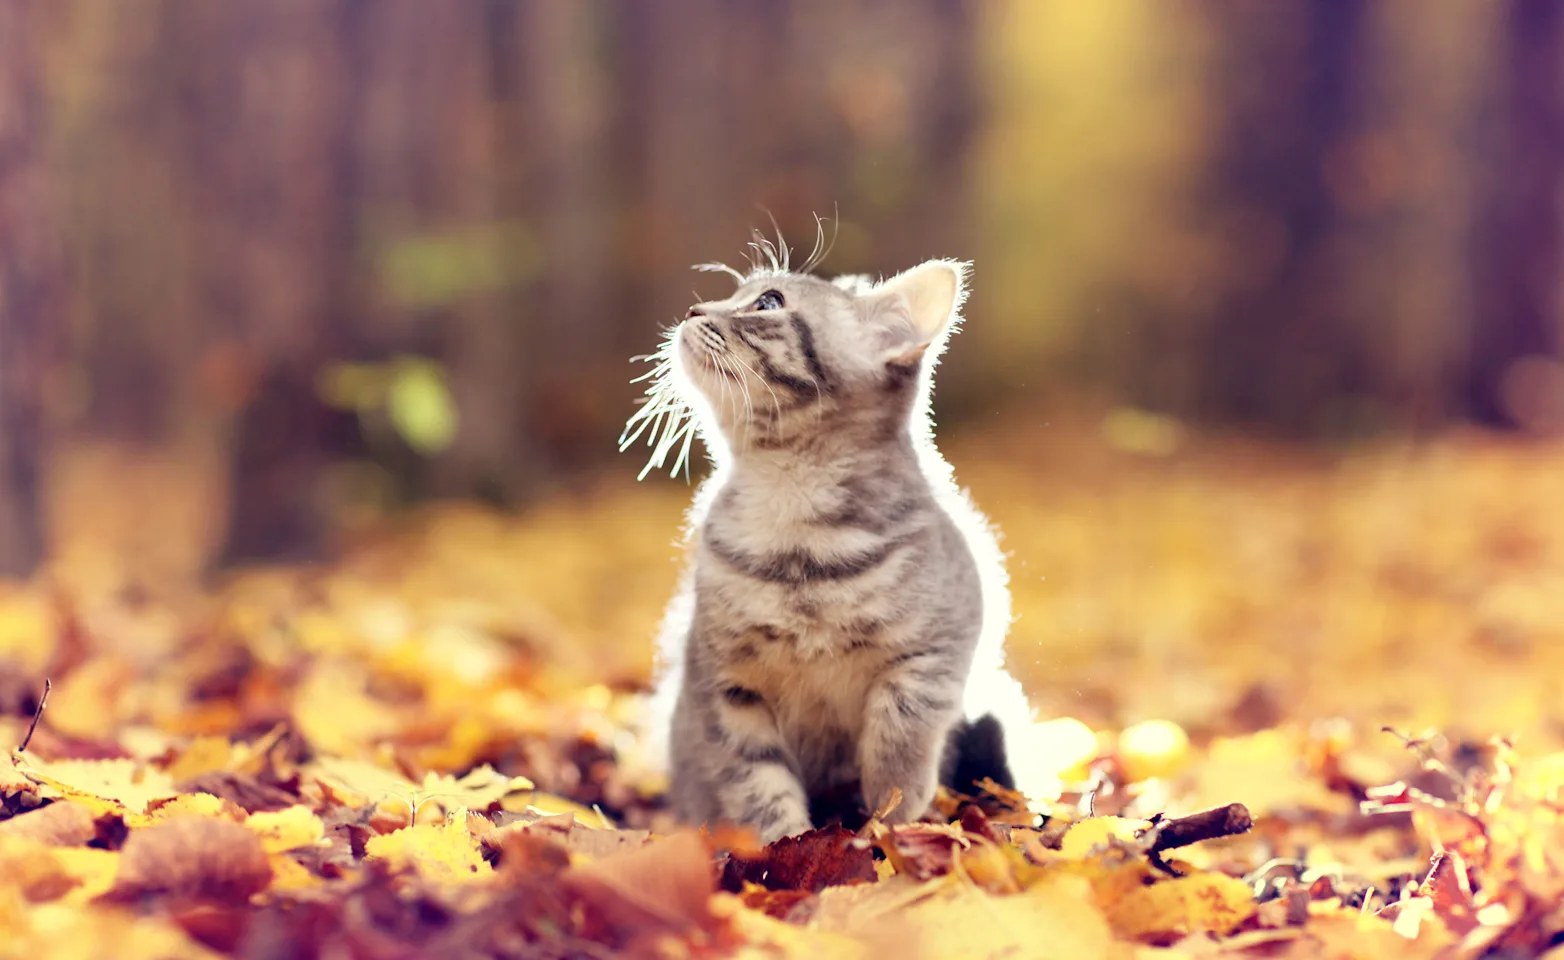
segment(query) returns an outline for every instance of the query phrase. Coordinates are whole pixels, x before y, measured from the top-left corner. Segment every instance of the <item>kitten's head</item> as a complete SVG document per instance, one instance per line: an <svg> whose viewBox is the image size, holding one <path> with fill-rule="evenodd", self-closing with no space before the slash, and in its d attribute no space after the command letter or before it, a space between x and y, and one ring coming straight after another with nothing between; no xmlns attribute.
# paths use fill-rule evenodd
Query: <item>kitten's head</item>
<svg viewBox="0 0 1564 960"><path fill-rule="evenodd" d="M687 458L689 432L696 423L681 419L676 404L695 408L709 447L715 431L734 454L753 449L788 449L827 430L875 435L906 428L927 397L928 370L957 323L964 295L967 264L935 259L878 284L861 275L828 280L783 269L758 270L742 276L731 297L695 304L667 337L646 403L632 418L625 435L630 441L652 425L653 467L676 448L682 450L674 472Z"/></svg>

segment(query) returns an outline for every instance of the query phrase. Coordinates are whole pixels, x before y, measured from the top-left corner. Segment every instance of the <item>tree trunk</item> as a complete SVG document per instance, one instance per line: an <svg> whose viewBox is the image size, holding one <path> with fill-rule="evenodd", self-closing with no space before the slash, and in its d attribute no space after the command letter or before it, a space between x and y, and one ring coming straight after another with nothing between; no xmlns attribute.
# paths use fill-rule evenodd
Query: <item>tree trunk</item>
<svg viewBox="0 0 1564 960"><path fill-rule="evenodd" d="M1484 167L1471 253L1473 310L1465 385L1466 406L1475 420L1492 425L1515 425L1528 419L1528 407L1539 400L1516 396L1507 378L1521 359L1542 357L1560 359L1559 324L1560 191L1564 169L1564 96L1560 54L1564 9L1552 0L1516 0L1508 4L1498 85L1488 135L1482 139L1491 145ZM1564 414L1564 384L1553 381L1553 416Z"/></svg>
<svg viewBox="0 0 1564 960"><path fill-rule="evenodd" d="M55 369L57 332L63 327L61 260L50 193L49 167L44 156L45 130L40 50L43 35L40 18L48 0L12 0L0 5L0 576L24 576L40 561L43 544L40 520L39 475L44 455L45 381Z"/></svg>
<svg viewBox="0 0 1564 960"><path fill-rule="evenodd" d="M1358 394L1365 380L1353 330L1366 320L1338 241L1345 214L1332 178L1332 159L1341 156L1360 120L1355 111L1361 78L1361 49L1367 6L1362 0L1340 0L1297 7L1267 4L1220 6L1223 34L1233 38L1220 55L1226 58L1216 76L1225 89L1212 95L1228 106L1223 143L1212 174L1212 192L1231 218L1231 254L1236 262L1252 261L1216 299L1204 358L1207 416L1303 433L1330 429L1342 402Z"/></svg>

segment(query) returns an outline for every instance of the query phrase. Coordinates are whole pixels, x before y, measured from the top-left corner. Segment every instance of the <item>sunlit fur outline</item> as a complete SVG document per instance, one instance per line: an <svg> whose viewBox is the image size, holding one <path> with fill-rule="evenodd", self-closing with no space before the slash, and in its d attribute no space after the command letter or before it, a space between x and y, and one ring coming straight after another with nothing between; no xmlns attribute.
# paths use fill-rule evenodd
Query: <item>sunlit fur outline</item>
<svg viewBox="0 0 1564 960"><path fill-rule="evenodd" d="M978 566L984 620L963 693L963 711L970 720L991 713L1004 727L1007 753L1019 787L1034 803L1055 798L1046 785L1053 775L1043 769L1028 777L1026 760L1043 761L1037 717L1019 681L1006 666L1005 643L1013 620L1005 552L1000 548L999 533L955 480L953 469L935 446L932 410L932 376L947 343L962 324L961 310L968 294L969 262L931 259L918 267L939 262L958 272L958 294L949 319L924 354L909 430L920 466L938 502L961 532ZM668 722L681 681L683 643L694 611L693 566L686 566L660 628L652 699L643 741L649 757L666 769ZM699 432L715 470L697 490L681 538L685 544L699 530L723 481L731 454L718 431L704 426L715 421L694 411L683 397L671 396L682 408L670 422L675 424L641 475L661 464L678 437L682 439L681 455L674 468L688 467L689 429ZM788 252L779 235L775 245L756 232L750 245L749 274L719 262L696 265L697 271L729 273L740 285L763 276L787 272ZM681 375L674 343L677 327L666 333L661 351L647 358L657 361L646 404L631 420L632 425L656 417L646 407L668 403L674 380ZM804 266L812 270L822 258L823 224L817 216L817 244ZM905 274L888 279L854 286L879 288Z"/></svg>

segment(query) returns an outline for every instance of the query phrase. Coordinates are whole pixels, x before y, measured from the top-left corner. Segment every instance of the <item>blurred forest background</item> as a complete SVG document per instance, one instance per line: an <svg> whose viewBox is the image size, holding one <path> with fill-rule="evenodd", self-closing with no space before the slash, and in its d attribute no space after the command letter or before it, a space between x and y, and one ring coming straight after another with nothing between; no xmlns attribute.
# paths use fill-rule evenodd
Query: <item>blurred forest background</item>
<svg viewBox="0 0 1564 960"><path fill-rule="evenodd" d="M523 508L604 473L632 475L640 464L613 444L637 394L629 362L697 296L721 293L722 278L691 274L690 263L739 257L749 230L775 217L786 237L807 247L819 212L835 240L826 271L890 273L932 255L977 262L968 326L942 371L939 408L948 437L1005 419L1043 427L1076 409L1119 411L1122 440L1149 449L1185 424L1327 445L1376 435L1415 436L1462 421L1539 434L1564 426L1559 189L1564 170L1564 8L1553 2L1033 2L1029 0L459 0L0 0L0 572L23 576L76 539L119 543L147 572L198 574L236 562L318 556L341 525L423 498L480 498Z"/></svg>

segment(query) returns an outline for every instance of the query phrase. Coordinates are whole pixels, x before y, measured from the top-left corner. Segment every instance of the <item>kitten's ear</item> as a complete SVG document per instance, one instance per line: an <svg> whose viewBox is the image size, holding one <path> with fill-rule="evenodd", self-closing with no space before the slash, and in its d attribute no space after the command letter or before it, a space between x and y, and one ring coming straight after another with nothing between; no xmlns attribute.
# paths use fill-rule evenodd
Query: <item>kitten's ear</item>
<svg viewBox="0 0 1564 960"><path fill-rule="evenodd" d="M957 261L931 260L894 277L860 298L866 309L866 316L882 329L887 363L909 364L917 361L953 321L965 297L965 282L968 265Z"/></svg>

